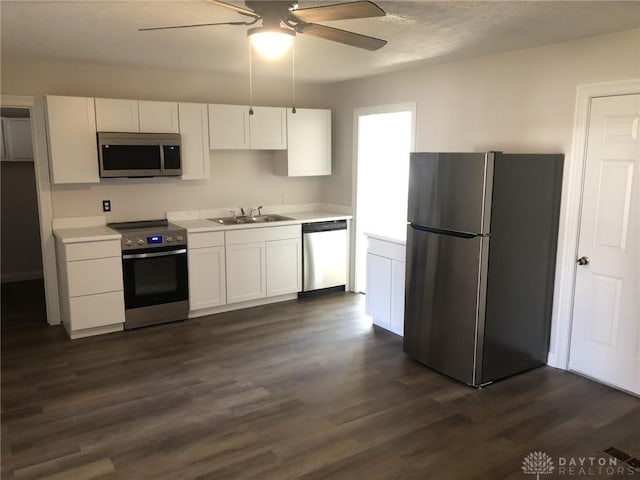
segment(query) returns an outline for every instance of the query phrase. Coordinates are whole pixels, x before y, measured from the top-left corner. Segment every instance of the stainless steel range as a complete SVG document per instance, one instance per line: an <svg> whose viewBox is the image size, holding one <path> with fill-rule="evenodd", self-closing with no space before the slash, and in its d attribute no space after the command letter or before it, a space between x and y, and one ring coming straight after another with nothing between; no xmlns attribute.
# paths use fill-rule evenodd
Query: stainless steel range
<svg viewBox="0 0 640 480"><path fill-rule="evenodd" d="M187 249L187 237L186 230L165 220L152 220L108 224L107 226L121 233L125 310L125 329L129 329L186 319L189 311L188 298Z"/></svg>

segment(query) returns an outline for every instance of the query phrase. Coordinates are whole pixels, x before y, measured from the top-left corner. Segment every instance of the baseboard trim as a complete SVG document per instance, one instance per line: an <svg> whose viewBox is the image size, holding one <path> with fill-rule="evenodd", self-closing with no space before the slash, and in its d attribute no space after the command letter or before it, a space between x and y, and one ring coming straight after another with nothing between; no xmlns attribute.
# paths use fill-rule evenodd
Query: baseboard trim
<svg viewBox="0 0 640 480"><path fill-rule="evenodd" d="M205 308L200 310L190 311L188 317L189 319L194 318L237 310L247 308L275 303L285 301L298 299L296 292L291 294L287 294L275 297L263 298L239 303L227 304L216 307Z"/></svg>

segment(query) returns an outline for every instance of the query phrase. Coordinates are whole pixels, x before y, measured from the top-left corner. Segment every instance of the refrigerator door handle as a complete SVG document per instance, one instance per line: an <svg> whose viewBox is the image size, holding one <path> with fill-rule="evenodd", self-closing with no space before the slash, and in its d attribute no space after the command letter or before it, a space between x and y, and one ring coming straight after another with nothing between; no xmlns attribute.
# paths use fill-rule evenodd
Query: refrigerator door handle
<svg viewBox="0 0 640 480"><path fill-rule="evenodd" d="M454 231L425 226L416 224L409 224L411 228L421 231L426 232L438 234L442 234L446 235L469 239L482 236L484 235L477 233L473 233Z"/></svg>

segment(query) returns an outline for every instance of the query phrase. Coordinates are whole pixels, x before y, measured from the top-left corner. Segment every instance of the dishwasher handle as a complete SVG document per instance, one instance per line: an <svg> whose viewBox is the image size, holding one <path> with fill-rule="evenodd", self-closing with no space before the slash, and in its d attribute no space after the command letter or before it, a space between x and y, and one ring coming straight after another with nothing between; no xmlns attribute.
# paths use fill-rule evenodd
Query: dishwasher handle
<svg viewBox="0 0 640 480"><path fill-rule="evenodd" d="M335 220L333 221L327 221L308 223L302 224L302 234L321 232L340 230L347 230L347 224L346 220Z"/></svg>

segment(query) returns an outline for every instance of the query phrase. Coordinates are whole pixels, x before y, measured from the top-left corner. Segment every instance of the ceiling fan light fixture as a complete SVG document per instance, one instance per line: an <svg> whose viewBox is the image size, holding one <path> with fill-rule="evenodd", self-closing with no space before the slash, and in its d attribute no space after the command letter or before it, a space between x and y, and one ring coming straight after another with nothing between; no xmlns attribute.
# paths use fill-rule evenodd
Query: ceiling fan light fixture
<svg viewBox="0 0 640 480"><path fill-rule="evenodd" d="M248 30L247 34L254 48L264 57L272 60L281 57L292 45L296 32L292 29L281 27L263 27L253 28Z"/></svg>

